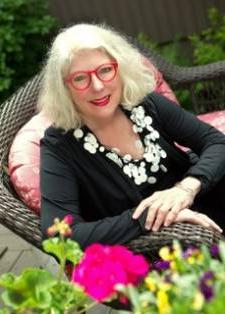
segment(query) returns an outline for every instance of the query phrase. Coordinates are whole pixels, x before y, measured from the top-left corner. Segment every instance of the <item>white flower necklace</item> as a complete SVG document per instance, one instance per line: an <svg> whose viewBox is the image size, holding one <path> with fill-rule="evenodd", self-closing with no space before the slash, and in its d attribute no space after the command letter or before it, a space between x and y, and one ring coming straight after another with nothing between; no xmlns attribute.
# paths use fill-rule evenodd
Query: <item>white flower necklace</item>
<svg viewBox="0 0 225 314"><path fill-rule="evenodd" d="M81 128L75 129L74 136L77 140L83 140L83 148L93 155L98 151L117 164L127 176L133 179L136 185L139 185L146 182L150 184L155 184L157 180L156 174L160 171L167 172L167 167L161 161L167 157L166 153L157 142L160 136L157 130L152 127L152 118L146 115L143 106L139 106L132 109L131 112L130 118L133 122L133 131L136 133L142 133L144 129L147 130L147 135L144 135L143 144L141 140L136 140L134 143L135 147L139 149L144 149L143 158L140 160L133 160L131 155L127 154L121 157L119 148L110 148L110 147L101 145L93 133L89 132L85 134Z"/></svg>

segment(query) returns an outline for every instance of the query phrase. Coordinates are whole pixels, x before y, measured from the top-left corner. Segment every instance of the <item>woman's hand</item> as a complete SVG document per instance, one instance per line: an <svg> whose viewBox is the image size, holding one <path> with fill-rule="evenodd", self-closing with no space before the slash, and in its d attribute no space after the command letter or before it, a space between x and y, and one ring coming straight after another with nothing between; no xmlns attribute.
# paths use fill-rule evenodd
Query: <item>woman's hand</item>
<svg viewBox="0 0 225 314"><path fill-rule="evenodd" d="M221 233L223 231L220 227L219 225L218 225L211 219L206 215L201 213L196 212L192 210L186 208L181 211L178 214L175 220L175 222L190 222L188 223L198 224L206 228L209 228L217 231Z"/></svg>
<svg viewBox="0 0 225 314"><path fill-rule="evenodd" d="M148 230L152 229L153 231L157 231L162 225L167 226L174 222L179 212L185 208L190 207L194 200L195 194L188 190L184 189L179 186L174 186L174 187L164 190L153 193L151 196L143 200L138 206L134 212L132 217L135 219L139 218L144 210L148 210L147 218L146 219L145 228Z"/></svg>

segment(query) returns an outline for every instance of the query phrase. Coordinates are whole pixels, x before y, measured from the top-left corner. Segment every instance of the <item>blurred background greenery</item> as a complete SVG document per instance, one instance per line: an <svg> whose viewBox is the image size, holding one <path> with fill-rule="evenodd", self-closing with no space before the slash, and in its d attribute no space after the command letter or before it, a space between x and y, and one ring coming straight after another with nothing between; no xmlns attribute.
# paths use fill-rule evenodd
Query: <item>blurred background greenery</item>
<svg viewBox="0 0 225 314"><path fill-rule="evenodd" d="M59 26L59 22L53 17L49 15L47 1L43 0L1 0L0 3L0 102L7 98L14 91L32 76L40 69L43 58L46 53L51 38Z"/></svg>
<svg viewBox="0 0 225 314"><path fill-rule="evenodd" d="M153 41L144 33L139 33L137 38L140 43L147 48L156 50L166 59L172 63L181 66L187 66L202 65L218 61L225 60L225 16L216 8L212 7L208 9L207 15L209 22L209 26L198 34L193 34L185 38L185 48L184 50L183 40L180 34L178 33L173 42L163 44L159 44ZM184 90L175 91L176 95L183 107L189 110L191 110L190 96L188 91ZM197 83L196 88L200 93L202 88L201 83Z"/></svg>
<svg viewBox="0 0 225 314"><path fill-rule="evenodd" d="M8 97L20 86L32 76L39 71L43 63L46 52L53 37L63 25L49 10L49 2L45 0L0 0L0 103ZM207 11L208 21L208 27L195 34L184 38L178 31L173 41L159 43L151 39L150 36L143 32L136 33L136 37L139 42L146 47L157 51L170 62L182 66L200 65L225 59L225 15L216 8L211 6ZM177 91L178 98L184 105L189 103L188 94L184 91Z"/></svg>

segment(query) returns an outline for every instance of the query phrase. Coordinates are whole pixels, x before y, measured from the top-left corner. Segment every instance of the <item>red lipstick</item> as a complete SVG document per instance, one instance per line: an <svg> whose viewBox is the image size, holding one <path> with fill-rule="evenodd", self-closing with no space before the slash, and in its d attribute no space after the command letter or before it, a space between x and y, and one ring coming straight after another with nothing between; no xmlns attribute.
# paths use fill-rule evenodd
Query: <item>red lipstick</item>
<svg viewBox="0 0 225 314"><path fill-rule="evenodd" d="M110 98L109 94L108 96L105 96L101 98L90 101L91 103L92 104L96 106L102 107L107 105L109 102Z"/></svg>

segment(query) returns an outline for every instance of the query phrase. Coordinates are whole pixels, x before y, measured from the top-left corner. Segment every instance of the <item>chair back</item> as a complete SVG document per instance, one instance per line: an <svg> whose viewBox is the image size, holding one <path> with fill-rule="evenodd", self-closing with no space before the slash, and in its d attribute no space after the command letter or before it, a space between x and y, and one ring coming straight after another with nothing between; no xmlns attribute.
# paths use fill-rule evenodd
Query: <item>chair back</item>
<svg viewBox="0 0 225 314"><path fill-rule="evenodd" d="M38 74L28 82L7 100L2 105L0 111L0 223L2 224L27 241L37 247L41 247L40 217L33 212L16 196L15 192L11 186L9 180L7 173L7 163L10 146L16 134L23 125L35 114L38 94L42 75Z"/></svg>

